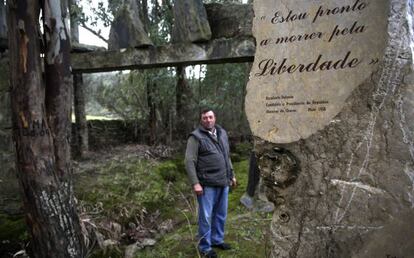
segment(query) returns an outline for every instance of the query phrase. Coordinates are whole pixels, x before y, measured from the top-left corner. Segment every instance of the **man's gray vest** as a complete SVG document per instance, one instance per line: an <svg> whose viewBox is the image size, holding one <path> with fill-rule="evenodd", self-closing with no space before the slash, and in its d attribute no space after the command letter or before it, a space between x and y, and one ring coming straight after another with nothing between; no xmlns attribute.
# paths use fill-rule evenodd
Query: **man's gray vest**
<svg viewBox="0 0 414 258"><path fill-rule="evenodd" d="M196 166L197 176L201 185L206 186L228 186L233 175L232 174L231 167L229 161L229 146L227 133L221 127L216 125L217 139L201 126L192 132L190 135L194 136L199 142L198 154L198 158Z"/></svg>

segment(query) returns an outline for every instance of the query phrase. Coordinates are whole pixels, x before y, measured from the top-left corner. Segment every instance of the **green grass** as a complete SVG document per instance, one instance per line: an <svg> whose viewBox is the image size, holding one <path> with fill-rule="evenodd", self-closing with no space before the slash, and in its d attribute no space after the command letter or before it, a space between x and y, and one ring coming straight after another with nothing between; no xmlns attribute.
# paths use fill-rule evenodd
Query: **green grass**
<svg viewBox="0 0 414 258"><path fill-rule="evenodd" d="M159 222L169 219L173 220L174 230L160 237L154 247L148 247L138 252L136 257L179 257L198 257L196 236L197 232L197 222L196 213L197 201L188 184L182 157L178 157L174 159L158 163L134 159L126 160L110 161L101 168L94 171L87 171L80 174L75 182L75 192L83 208L83 212L99 211L102 218L109 219L123 225L136 220L137 216L144 218L157 211L161 214L158 218ZM242 161L233 163L238 182L238 187L231 190L229 197L229 210L226 228L226 241L232 244L234 250L224 251L217 250L220 257L267 257L267 230L272 215L250 212L239 203L240 197L244 194L247 184L248 160L244 159ZM93 257L123 257L123 246L105 251L96 251Z"/></svg>
<svg viewBox="0 0 414 258"><path fill-rule="evenodd" d="M24 218L23 216L12 216L14 217L4 214L0 213L0 241L8 240L11 241L26 241L28 237L27 229Z"/></svg>
<svg viewBox="0 0 414 258"><path fill-rule="evenodd" d="M3 257L2 254L11 253L11 254L16 252L24 248L22 247L28 242L29 238L26 224L23 216L11 216L6 214L0 213L0 257Z"/></svg>
<svg viewBox="0 0 414 258"><path fill-rule="evenodd" d="M147 213L151 213L159 210L164 218L171 213L167 206L173 206L180 196L182 189L186 187L186 178L178 172L175 164L171 161L158 164L142 160L130 159L131 160L113 161L108 163L97 172L93 171L87 171L81 174L77 179L75 185L75 191L78 198L86 213L100 210L102 216L116 221L123 224L135 220L137 216L143 216Z"/></svg>
<svg viewBox="0 0 414 258"><path fill-rule="evenodd" d="M271 214L263 214L250 212L239 204L239 200L245 191L247 183L248 160L244 160L233 164L235 169L238 181L238 187L232 190L229 196L229 210L226 228L226 242L230 242L234 249L227 251L218 250L219 257L230 257L246 258L257 257L267 257L268 248L267 245L267 231L271 218ZM197 242L196 238L197 228L195 213L190 213L182 212L187 215L186 221L173 232L164 236L156 246L152 248L147 248L140 252L136 257L152 258L153 257L199 257L197 251ZM195 208L195 199L193 202Z"/></svg>

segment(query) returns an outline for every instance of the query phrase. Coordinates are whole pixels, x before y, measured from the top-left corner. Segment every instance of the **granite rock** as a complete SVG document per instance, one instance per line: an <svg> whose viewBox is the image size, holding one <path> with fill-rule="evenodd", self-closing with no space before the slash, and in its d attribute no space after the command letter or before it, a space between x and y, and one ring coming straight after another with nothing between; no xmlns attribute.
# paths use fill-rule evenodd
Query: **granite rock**
<svg viewBox="0 0 414 258"><path fill-rule="evenodd" d="M377 70L385 48L386 40L388 1L360 0L336 1L305 1L263 0L254 2L255 17L253 24L253 31L257 44L254 62L247 87L246 112L253 134L271 142L286 143L306 138L317 131L324 128L341 110L346 100L355 88L370 77L373 71Z"/></svg>
<svg viewBox="0 0 414 258"><path fill-rule="evenodd" d="M208 19L212 34L212 38L220 38L224 37L227 38L245 36L252 36L253 7L252 4L248 4L224 3L225 4L217 3L213 3L209 4L204 4L206 10Z"/></svg>
<svg viewBox="0 0 414 258"><path fill-rule="evenodd" d="M207 41L211 39L211 31L206 12L205 8L201 0L175 0L173 9L174 17L174 23L172 37L173 42L200 42Z"/></svg>
<svg viewBox="0 0 414 258"><path fill-rule="evenodd" d="M135 0L128 0L122 5L115 16L111 26L108 42L108 49L112 50L135 47L143 47L152 46L153 44L147 33L141 20L139 12L138 7Z"/></svg>
<svg viewBox="0 0 414 258"><path fill-rule="evenodd" d="M381 1L355 0L353 1L311 1L326 6L365 3L371 7L377 4L384 4L386 8L386 16L382 19L387 22L386 31L378 30L379 38L386 40L381 55L371 69L359 68L354 73L364 73L358 80L334 76L330 83L350 87L348 95L342 101L329 103L339 105L338 112L325 122L321 122L318 130L303 131L298 137L278 138L256 133L255 151L258 155L262 175L270 188L267 192L269 199L275 203L275 210L270 228L272 248L272 257L412 257L414 242L412 230L414 226L414 140L414 90L413 51L410 46L414 44L412 19L414 14L412 1ZM302 1L275 1L281 5L296 5L295 9L300 9ZM349 45L349 50L364 44L355 38L355 43ZM250 114L250 120L261 118L265 124L263 117L256 114ZM316 84L325 77L321 75L313 78ZM286 81L286 87L297 83L297 80ZM276 79L273 84L277 86L282 79ZM370 11L369 16L381 15ZM320 90L313 94L326 94ZM284 121L290 124L289 116ZM247 103L255 98L247 98ZM302 126L306 126L306 116ZM368 56L369 49L363 54Z"/></svg>

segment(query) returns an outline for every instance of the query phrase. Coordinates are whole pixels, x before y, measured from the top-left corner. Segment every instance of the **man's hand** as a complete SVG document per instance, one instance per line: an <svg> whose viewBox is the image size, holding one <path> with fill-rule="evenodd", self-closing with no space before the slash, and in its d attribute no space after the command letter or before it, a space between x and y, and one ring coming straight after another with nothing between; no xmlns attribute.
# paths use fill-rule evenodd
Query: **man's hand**
<svg viewBox="0 0 414 258"><path fill-rule="evenodd" d="M193 185L193 189L196 195L202 195L203 193L203 187L198 183L197 183Z"/></svg>
<svg viewBox="0 0 414 258"><path fill-rule="evenodd" d="M235 177L233 177L231 181L231 186L233 187L237 187L237 181Z"/></svg>

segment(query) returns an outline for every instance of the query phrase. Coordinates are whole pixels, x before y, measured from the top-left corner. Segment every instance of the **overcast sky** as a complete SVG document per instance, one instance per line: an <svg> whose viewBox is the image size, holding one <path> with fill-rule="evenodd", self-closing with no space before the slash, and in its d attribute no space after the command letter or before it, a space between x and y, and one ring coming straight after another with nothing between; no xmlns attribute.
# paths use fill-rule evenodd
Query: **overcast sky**
<svg viewBox="0 0 414 258"><path fill-rule="evenodd" d="M91 45L106 47L107 47L107 44L96 36L82 27L80 25L79 27L79 39L80 43ZM102 23L98 25L99 29L101 29L101 34L104 38L108 38L110 27L104 27ZM85 13L88 15L92 14L91 13L90 9L86 2L88 1L80 1ZM97 8L97 5L99 1L92 1L93 5ZM101 0L103 1L105 6L107 5L107 1L105 0Z"/></svg>

